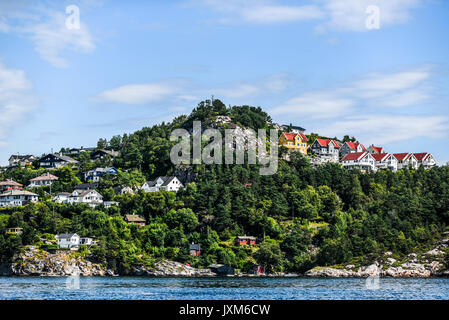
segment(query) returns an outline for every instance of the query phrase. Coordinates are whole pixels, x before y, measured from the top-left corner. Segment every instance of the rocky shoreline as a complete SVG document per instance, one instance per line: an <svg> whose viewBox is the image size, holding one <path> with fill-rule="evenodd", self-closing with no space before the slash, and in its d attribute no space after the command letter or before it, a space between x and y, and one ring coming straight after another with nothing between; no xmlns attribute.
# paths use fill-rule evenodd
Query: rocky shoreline
<svg viewBox="0 0 449 320"><path fill-rule="evenodd" d="M413 253L400 260L393 258L392 252L385 252L378 260L367 266L356 266L351 264L328 267L316 267L302 274L288 273L279 273L257 276L278 277L297 277L301 276L310 277L371 277L375 276L382 277L404 278L414 277L418 278L439 277L449 277L449 271L444 266L445 252L449 244L449 238L441 241L431 250L420 254ZM88 276L118 276L119 274L106 268L102 265L91 261L87 258L74 252L61 250L51 253L32 246L27 246L22 254L15 259L14 263L0 264L0 276L69 276L73 275ZM143 266L137 266L132 270L120 276L176 277L214 277L218 275L209 269L197 269L179 262L166 260L155 263L153 267ZM238 274L233 277L252 277L256 276L251 274Z"/></svg>

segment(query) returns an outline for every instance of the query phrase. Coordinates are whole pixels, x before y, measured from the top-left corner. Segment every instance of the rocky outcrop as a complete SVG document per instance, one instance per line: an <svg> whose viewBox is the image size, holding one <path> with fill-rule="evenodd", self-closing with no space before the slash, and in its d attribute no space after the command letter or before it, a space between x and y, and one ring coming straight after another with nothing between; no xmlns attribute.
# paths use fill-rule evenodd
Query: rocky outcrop
<svg viewBox="0 0 449 320"><path fill-rule="evenodd" d="M365 267L359 267L356 271L354 265L347 265L343 267L334 268L330 267L316 267L306 272L304 276L313 277L367 277L371 276L388 277L414 277L425 278L435 276L449 276L449 270L444 270L443 263L445 251L449 244L449 239L443 239L432 249L420 254L414 253L409 254L400 262L391 256L392 252L385 252L382 256L381 261Z"/></svg>
<svg viewBox="0 0 449 320"><path fill-rule="evenodd" d="M32 246L28 246L23 253L18 256L13 263L8 264L4 264L0 270L3 270L2 274L7 275L41 276L66 276L70 275L93 276L98 276L113 275L113 272L105 269L100 264L94 263L84 258L69 251L65 252L61 251L54 253L50 253Z"/></svg>
<svg viewBox="0 0 449 320"><path fill-rule="evenodd" d="M164 260L155 264L154 268L148 268L140 266L135 268L133 271L133 275L140 276L155 276L168 277L172 276L185 277L202 277L217 276L209 269L199 269L174 261Z"/></svg>
<svg viewBox="0 0 449 320"><path fill-rule="evenodd" d="M27 246L21 254L15 258L13 263L0 264L0 276L68 276L72 275L87 276L113 276L117 275L114 271L106 269L103 265L90 261L75 252L59 250L55 253L50 253L33 246ZM153 268L144 266L137 266L132 270L126 273L126 275L139 276L161 276L165 277L174 276L197 277L216 276L210 269L199 269L177 262L165 260L166 261L157 262Z"/></svg>

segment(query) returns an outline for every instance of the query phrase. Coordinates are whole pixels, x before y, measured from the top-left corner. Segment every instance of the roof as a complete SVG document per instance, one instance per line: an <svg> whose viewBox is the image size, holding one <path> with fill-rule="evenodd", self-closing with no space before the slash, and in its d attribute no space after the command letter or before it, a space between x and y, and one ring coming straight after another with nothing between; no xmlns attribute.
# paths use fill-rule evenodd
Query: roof
<svg viewBox="0 0 449 320"><path fill-rule="evenodd" d="M285 128L292 127L290 128L298 130L303 131L307 130L299 126L287 125L284 124L284 125L281 126Z"/></svg>
<svg viewBox="0 0 449 320"><path fill-rule="evenodd" d="M243 239L256 240L256 237L250 236L238 236L235 238L239 239Z"/></svg>
<svg viewBox="0 0 449 320"><path fill-rule="evenodd" d="M377 154L372 154L372 157L377 161L382 161L389 157L392 154L388 153L375 153Z"/></svg>
<svg viewBox="0 0 449 320"><path fill-rule="evenodd" d="M15 196L26 195L33 196L37 196L39 195L28 191L22 190L9 190L0 194L0 196Z"/></svg>
<svg viewBox="0 0 449 320"><path fill-rule="evenodd" d="M60 154L55 153L53 154L49 154L41 158L42 159L43 159L49 156L54 156L54 157L66 162L73 163L77 163L79 162L70 157L64 155L60 155Z"/></svg>
<svg viewBox="0 0 449 320"><path fill-rule="evenodd" d="M29 181L37 181L54 180L58 180L59 178L47 172L47 173L44 174L40 176L34 178Z"/></svg>
<svg viewBox="0 0 449 320"><path fill-rule="evenodd" d="M0 186L13 186L22 187L23 185L19 183L14 181L11 179L7 179L5 180L0 182Z"/></svg>
<svg viewBox="0 0 449 320"><path fill-rule="evenodd" d="M93 156L94 156L100 153L102 153L110 155L111 157L115 157L118 156L118 152L111 150L100 149L95 151L90 155Z"/></svg>
<svg viewBox="0 0 449 320"><path fill-rule="evenodd" d="M413 154L418 161L422 161L425 160L431 156L431 154L429 153L413 153Z"/></svg>
<svg viewBox="0 0 449 320"><path fill-rule="evenodd" d="M67 233L63 234L59 234L56 236L60 239L64 239L71 238L76 235L77 236L79 236L75 233Z"/></svg>
<svg viewBox="0 0 449 320"><path fill-rule="evenodd" d="M161 176L151 181L147 181L146 183L150 186L148 187L153 187L155 186L158 179L162 179L163 182L161 186L166 186L176 178L176 176Z"/></svg>
<svg viewBox="0 0 449 320"><path fill-rule="evenodd" d="M96 190L92 189L82 190L76 189L73 191L78 193L78 197L83 197L90 193L91 192L95 192L99 194Z"/></svg>
<svg viewBox="0 0 449 320"><path fill-rule="evenodd" d="M84 183L79 185L78 185L73 189L78 190L92 190L98 187L98 183Z"/></svg>
<svg viewBox="0 0 449 320"><path fill-rule="evenodd" d="M395 153L394 155L397 160L399 161L403 161L409 159L412 154L410 153Z"/></svg>
<svg viewBox="0 0 449 320"><path fill-rule="evenodd" d="M197 244L192 243L189 247L189 250L200 250L200 246L201 245Z"/></svg>
<svg viewBox="0 0 449 320"><path fill-rule="evenodd" d="M287 139L288 140L293 140L299 135L303 141L308 141L307 136L306 138L305 134L301 133L287 132L283 132L283 133Z"/></svg>
<svg viewBox="0 0 449 320"><path fill-rule="evenodd" d="M60 192L55 196L70 196L71 194L72 193L64 192Z"/></svg>
<svg viewBox="0 0 449 320"><path fill-rule="evenodd" d="M383 153L383 147L380 147L372 145L370 146L373 150L374 149L375 152L379 154L382 153Z"/></svg>
<svg viewBox="0 0 449 320"><path fill-rule="evenodd" d="M340 144L337 141L329 139L323 139L317 138L316 141L318 141L318 142L321 146L326 147L332 142L333 143L335 148L340 148Z"/></svg>
<svg viewBox="0 0 449 320"><path fill-rule="evenodd" d="M33 158L31 157L35 158L35 156L33 155L11 155L9 159L9 160L14 159L22 160L24 159Z"/></svg>
<svg viewBox="0 0 449 320"><path fill-rule="evenodd" d="M358 142L346 142L346 143L349 147L350 149L355 150L357 149L359 145L361 146L363 151L366 151L366 149L364 145Z"/></svg>
<svg viewBox="0 0 449 320"><path fill-rule="evenodd" d="M353 152L355 153L350 153L345 156L342 160L343 161L357 160L361 160L362 159L368 155L370 154L366 152Z"/></svg>
<svg viewBox="0 0 449 320"><path fill-rule="evenodd" d="M130 215L126 215L125 218L128 222L146 222L146 220L138 215L132 214Z"/></svg>

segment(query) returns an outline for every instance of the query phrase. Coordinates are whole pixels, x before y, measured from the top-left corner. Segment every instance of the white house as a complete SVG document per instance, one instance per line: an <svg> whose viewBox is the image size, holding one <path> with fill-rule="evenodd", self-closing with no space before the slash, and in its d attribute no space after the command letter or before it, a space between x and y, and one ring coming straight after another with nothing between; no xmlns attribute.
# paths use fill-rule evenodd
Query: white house
<svg viewBox="0 0 449 320"><path fill-rule="evenodd" d="M100 194L95 190L74 190L71 195L68 199L68 203L70 204L79 203L86 203L90 205L88 206L94 207L101 203L103 203L103 198L101 194Z"/></svg>
<svg viewBox="0 0 449 320"><path fill-rule="evenodd" d="M183 185L176 176L161 176L152 181L148 181L144 183L141 187L141 189L145 192L156 192L161 190L177 192Z"/></svg>
<svg viewBox="0 0 449 320"><path fill-rule="evenodd" d="M376 170L375 164L375 160L371 154L367 152L357 152L353 153L348 153L341 161L342 165L347 168L350 169L358 169L362 171L375 170Z"/></svg>
<svg viewBox="0 0 449 320"><path fill-rule="evenodd" d="M69 198L71 195L71 193L65 192L61 192L59 193L53 197L53 201L57 203L67 203L69 202Z"/></svg>
<svg viewBox="0 0 449 320"><path fill-rule="evenodd" d="M61 248L75 250L79 248L80 242L80 236L75 233L67 233L65 234L59 234L55 236L55 238L60 249Z"/></svg>
<svg viewBox="0 0 449 320"><path fill-rule="evenodd" d="M371 145L368 149L367 151L372 154L384 154L385 152L383 147L382 147Z"/></svg>
<svg viewBox="0 0 449 320"><path fill-rule="evenodd" d="M322 159L334 162L338 162L339 155L340 145L336 140L326 139L316 139L313 143L310 148L311 148L312 153L319 156Z"/></svg>
<svg viewBox="0 0 449 320"><path fill-rule="evenodd" d="M340 157L345 157L347 154L352 153L358 153L367 151L367 150L364 145L358 142L346 142L341 146L340 151Z"/></svg>
<svg viewBox="0 0 449 320"><path fill-rule="evenodd" d="M398 162L394 155L389 153L374 153L372 155L375 160L375 163L376 169L389 169L393 171L397 171Z"/></svg>
<svg viewBox="0 0 449 320"><path fill-rule="evenodd" d="M30 180L29 188L35 187L48 186L52 184L54 182L58 180L58 177L55 176L47 172L47 173L37 177Z"/></svg>
<svg viewBox="0 0 449 320"><path fill-rule="evenodd" d="M0 194L0 207L17 206L22 206L30 202L37 202L39 199L38 195L34 193L28 191L22 190L9 190Z"/></svg>
<svg viewBox="0 0 449 320"><path fill-rule="evenodd" d="M62 155L56 153L54 154L49 154L39 159L40 165L40 167L45 168L57 168L65 166L69 164L78 164L78 161L70 157Z"/></svg>
<svg viewBox="0 0 449 320"><path fill-rule="evenodd" d="M31 165L32 162L36 160L36 157L32 155L11 155L11 157L9 159L9 167L24 167L27 165Z"/></svg>
<svg viewBox="0 0 449 320"><path fill-rule="evenodd" d="M415 153L412 155L414 155L418 162L418 166L422 165L425 169L428 169L436 165L436 161L432 154L428 153Z"/></svg>
<svg viewBox="0 0 449 320"><path fill-rule="evenodd" d="M105 207L106 208L110 208L112 206L119 206L119 202L115 201L104 201L103 203Z"/></svg>
<svg viewBox="0 0 449 320"><path fill-rule="evenodd" d="M418 161L415 156L411 153L395 153L394 156L397 159L398 163L398 169L409 168L417 169L418 167Z"/></svg>

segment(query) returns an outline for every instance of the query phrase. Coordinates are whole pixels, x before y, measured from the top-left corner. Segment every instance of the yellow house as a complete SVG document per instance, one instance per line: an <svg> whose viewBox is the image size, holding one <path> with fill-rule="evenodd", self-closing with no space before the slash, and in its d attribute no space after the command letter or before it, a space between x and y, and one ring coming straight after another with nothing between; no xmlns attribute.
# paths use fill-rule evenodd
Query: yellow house
<svg viewBox="0 0 449 320"><path fill-rule="evenodd" d="M280 138L279 143L280 146L283 146L293 151L298 151L304 154L307 154L307 142L308 140L306 136L302 133L295 133L283 132Z"/></svg>

